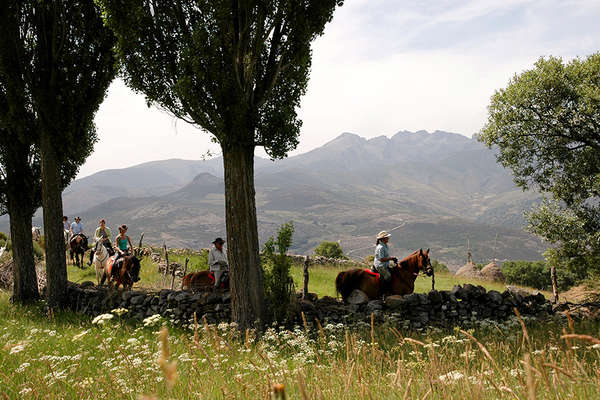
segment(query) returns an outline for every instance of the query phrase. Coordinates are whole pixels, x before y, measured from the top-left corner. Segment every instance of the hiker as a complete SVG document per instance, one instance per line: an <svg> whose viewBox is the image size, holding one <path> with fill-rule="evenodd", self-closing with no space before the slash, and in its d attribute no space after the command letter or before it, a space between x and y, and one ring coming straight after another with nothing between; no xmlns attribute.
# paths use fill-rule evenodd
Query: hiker
<svg viewBox="0 0 600 400"><path fill-rule="evenodd" d="M376 247L373 265L374 271L380 273L380 280L382 288L382 292L385 293L391 284L390 260L397 264L397 257L389 257L389 249L387 244L391 236L392 235L385 231L381 231L376 237Z"/></svg>
<svg viewBox="0 0 600 400"><path fill-rule="evenodd" d="M223 249L224 240L219 237L212 242L214 246L209 253L209 267L210 271L214 274L215 279L214 286L215 290L219 288L222 280L229 269L226 254Z"/></svg>

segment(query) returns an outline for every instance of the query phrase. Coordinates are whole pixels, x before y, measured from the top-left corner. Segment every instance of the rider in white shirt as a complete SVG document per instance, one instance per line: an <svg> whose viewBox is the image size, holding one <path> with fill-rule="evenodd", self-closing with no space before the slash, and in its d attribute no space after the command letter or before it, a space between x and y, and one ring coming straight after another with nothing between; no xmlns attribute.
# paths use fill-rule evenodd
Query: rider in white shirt
<svg viewBox="0 0 600 400"><path fill-rule="evenodd" d="M81 219L80 217L76 217L74 222L71 224L70 228L72 237L79 234L85 236L84 234L84 230L83 226L81 222L80 223Z"/></svg>
<svg viewBox="0 0 600 400"><path fill-rule="evenodd" d="M215 277L215 284L214 282L215 289L218 289L221 283L221 281L224 275L229 269L226 253L223 249L224 240L221 238L217 238L213 243L214 247L210 250L209 255L209 268L213 273Z"/></svg>

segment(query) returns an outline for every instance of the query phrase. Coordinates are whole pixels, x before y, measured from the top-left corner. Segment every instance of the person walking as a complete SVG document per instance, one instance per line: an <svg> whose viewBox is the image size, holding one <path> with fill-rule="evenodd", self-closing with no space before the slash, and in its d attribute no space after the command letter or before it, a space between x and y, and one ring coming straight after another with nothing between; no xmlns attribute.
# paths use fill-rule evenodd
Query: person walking
<svg viewBox="0 0 600 400"><path fill-rule="evenodd" d="M209 253L209 268L211 272L213 272L215 278L214 287L217 290L220 286L225 274L227 274L229 270L226 253L223 248L224 240L219 237L212 242L213 246Z"/></svg>

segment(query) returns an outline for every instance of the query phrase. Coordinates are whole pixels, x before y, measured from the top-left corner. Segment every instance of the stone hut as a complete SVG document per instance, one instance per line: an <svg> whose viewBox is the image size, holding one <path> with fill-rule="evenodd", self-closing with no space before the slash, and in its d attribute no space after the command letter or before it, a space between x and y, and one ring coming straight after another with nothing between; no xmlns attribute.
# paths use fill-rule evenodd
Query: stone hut
<svg viewBox="0 0 600 400"><path fill-rule="evenodd" d="M483 279L482 273L477 268L476 264L471 261L468 261L464 266L457 270L456 274L454 275L459 276L461 276L471 278Z"/></svg>
<svg viewBox="0 0 600 400"><path fill-rule="evenodd" d="M490 281L499 282L504 282L505 278L500 267L494 262L496 261L492 261L484 267L480 272L483 279Z"/></svg>

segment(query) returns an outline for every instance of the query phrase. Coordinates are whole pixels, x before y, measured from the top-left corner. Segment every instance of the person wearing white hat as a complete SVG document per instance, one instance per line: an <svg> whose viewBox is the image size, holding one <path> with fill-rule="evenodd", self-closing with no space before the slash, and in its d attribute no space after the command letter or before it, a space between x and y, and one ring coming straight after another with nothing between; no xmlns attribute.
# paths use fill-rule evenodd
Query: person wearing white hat
<svg viewBox="0 0 600 400"><path fill-rule="evenodd" d="M386 290L391 283L390 260L397 264L397 258L389 256L389 249L387 244L391 236L392 235L385 231L381 231L376 237L376 247L374 259L373 269L380 274L380 278L382 286L382 289Z"/></svg>

